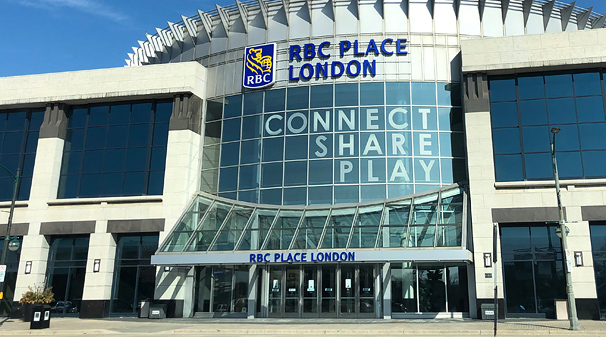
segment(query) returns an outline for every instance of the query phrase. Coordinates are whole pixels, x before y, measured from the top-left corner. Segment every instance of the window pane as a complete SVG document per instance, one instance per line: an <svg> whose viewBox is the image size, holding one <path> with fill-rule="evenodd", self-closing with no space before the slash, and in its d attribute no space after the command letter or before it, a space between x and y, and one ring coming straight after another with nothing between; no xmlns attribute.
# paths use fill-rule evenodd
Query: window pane
<svg viewBox="0 0 606 337"><path fill-rule="evenodd" d="M161 124L154 124L153 129L153 136L152 145L155 146L166 146L168 141L169 125L168 123L165 123Z"/></svg>
<svg viewBox="0 0 606 337"><path fill-rule="evenodd" d="M89 115L88 126L100 126L107 125L108 121L109 113L109 106L95 106L97 107L92 107L91 106Z"/></svg>
<svg viewBox="0 0 606 337"><path fill-rule="evenodd" d="M324 187L310 187L308 191L308 205L328 205L332 204L332 186L326 186Z"/></svg>
<svg viewBox="0 0 606 337"><path fill-rule="evenodd" d="M305 109L309 107L309 87L292 87L287 89L287 110L300 109Z"/></svg>
<svg viewBox="0 0 606 337"><path fill-rule="evenodd" d="M552 124L569 123L576 123L576 119L574 99L570 98L565 98L563 99L548 99L547 102L548 106L549 122Z"/></svg>
<svg viewBox="0 0 606 337"><path fill-rule="evenodd" d="M282 191L281 187L276 189L271 189L261 190L260 193L260 202L261 204L265 204L280 205L282 202Z"/></svg>
<svg viewBox="0 0 606 337"><path fill-rule="evenodd" d="M522 125L534 125L547 124L547 111L546 104L545 100L530 100L528 101L520 101L520 112Z"/></svg>
<svg viewBox="0 0 606 337"><path fill-rule="evenodd" d="M516 128L510 128L506 129L494 129L493 132L494 146L494 150L495 154L516 153L520 153L521 151L520 147L519 130Z"/></svg>
<svg viewBox="0 0 606 337"><path fill-rule="evenodd" d="M152 104L150 103L141 103L137 104L133 104L132 106L131 119L131 123L149 123L151 118L151 114Z"/></svg>
<svg viewBox="0 0 606 337"><path fill-rule="evenodd" d="M580 146L579 145L579 140L578 127L575 123L575 125L565 125L557 126L562 130L556 135L557 143L556 147L557 151L564 151L579 150Z"/></svg>
<svg viewBox="0 0 606 337"><path fill-rule="evenodd" d="M149 142L149 133L150 129L149 124L143 124L139 125L130 125L128 146L131 147L147 146Z"/></svg>
<svg viewBox="0 0 606 337"><path fill-rule="evenodd" d="M259 165L246 165L240 167L240 177L238 190L239 189L241 190L259 188Z"/></svg>
<svg viewBox="0 0 606 337"><path fill-rule="evenodd" d="M172 111L173 105L172 101L167 101L165 102L158 102L156 105L156 110L154 122L157 123L168 123L172 114Z"/></svg>
<svg viewBox="0 0 606 337"><path fill-rule="evenodd" d="M580 152L557 152L556 155L558 170L559 177L562 179L566 179L579 178L583 176L583 170L582 165L581 156Z"/></svg>
<svg viewBox="0 0 606 337"><path fill-rule="evenodd" d="M124 195L140 195L144 194L145 173L141 172L126 172L124 180L124 189L123 191Z"/></svg>
<svg viewBox="0 0 606 337"><path fill-rule="evenodd" d="M582 153L583 159L583 164L585 173L585 177L606 177L606 151L585 151Z"/></svg>
<svg viewBox="0 0 606 337"><path fill-rule="evenodd" d="M80 127L84 127L86 123L88 113L88 109L86 108L77 108L72 110L71 116L69 118L68 127L76 128Z"/></svg>
<svg viewBox="0 0 606 337"><path fill-rule="evenodd" d="M516 96L515 79L505 79L501 80L492 80L489 82L490 90L490 97L491 101L511 101L516 100Z"/></svg>
<svg viewBox="0 0 606 337"><path fill-rule="evenodd" d="M109 196L113 196L122 195L123 179L124 174L122 173L111 173L102 175L101 194Z"/></svg>
<svg viewBox="0 0 606 337"><path fill-rule="evenodd" d="M573 91L572 82L572 76L568 74L563 75L559 75L545 76L545 81L546 91L547 97L569 97L574 95Z"/></svg>
<svg viewBox="0 0 606 337"><path fill-rule="evenodd" d="M242 139L260 138L261 136L262 122L262 118L260 114L256 116L246 117L242 119Z"/></svg>
<svg viewBox="0 0 606 337"><path fill-rule="evenodd" d="M541 98L545 97L544 81L542 76L540 77L522 77L518 78L518 90L520 99L526 99Z"/></svg>
<svg viewBox="0 0 606 337"><path fill-rule="evenodd" d="M142 171L146 169L147 163L147 148L129 148L127 152L126 171Z"/></svg>
<svg viewBox="0 0 606 337"><path fill-rule="evenodd" d="M150 170L163 170L165 169L166 157L166 147L154 147L153 149L152 147L151 161Z"/></svg>
<svg viewBox="0 0 606 337"><path fill-rule="evenodd" d="M443 106L461 106L461 97L460 84L456 83L439 83L438 81L437 85L438 105Z"/></svg>
<svg viewBox="0 0 606 337"><path fill-rule="evenodd" d="M306 190L305 186L300 188L284 188L284 198L283 205L305 205L307 199ZM290 235L294 234L294 232Z"/></svg>
<svg viewBox="0 0 606 337"><path fill-rule="evenodd" d="M221 142L226 142L235 141L240 139L240 127L241 121L240 117L235 119L223 120L223 126Z"/></svg>
<svg viewBox="0 0 606 337"><path fill-rule="evenodd" d="M463 131L463 123L462 110L459 108L438 108L439 129L442 131Z"/></svg>
<svg viewBox="0 0 606 337"><path fill-rule="evenodd" d="M244 102L243 115L249 115L258 114L262 112L263 108L263 91L247 93L244 96Z"/></svg>
<svg viewBox="0 0 606 337"><path fill-rule="evenodd" d="M358 106L358 83L352 83L350 84L335 84L335 107L346 106Z"/></svg>
<svg viewBox="0 0 606 337"><path fill-rule="evenodd" d="M436 83L420 83L414 82L411 84L412 100L412 104L417 105L436 105Z"/></svg>
<svg viewBox="0 0 606 337"><path fill-rule="evenodd" d="M286 162L284 165L284 185L289 186L306 185L307 181L307 161L298 161L296 162Z"/></svg>
<svg viewBox="0 0 606 337"><path fill-rule="evenodd" d="M80 191L79 196L84 197L97 197L99 194L100 188L101 174L95 174L92 175L88 174L84 174L81 176Z"/></svg>
<svg viewBox="0 0 606 337"><path fill-rule="evenodd" d="M367 202L371 201L382 200L386 198L386 190L385 185L361 185L361 202ZM374 241L373 246L374 248Z"/></svg>
<svg viewBox="0 0 606 337"><path fill-rule="evenodd" d="M251 141L246 141L241 143L241 147L240 164L245 164L258 163L260 160L260 140L253 140Z"/></svg>
<svg viewBox="0 0 606 337"><path fill-rule="evenodd" d="M604 108L603 100L601 96L596 96L592 97L577 97L576 100L578 119L579 122L601 122L605 121Z"/></svg>
<svg viewBox="0 0 606 337"><path fill-rule="evenodd" d="M104 158L104 151L84 151L84 157L82 169L82 173L94 173L101 172L103 168Z"/></svg>
<svg viewBox="0 0 606 337"><path fill-rule="evenodd" d="M263 156L263 162L274 161L279 161L283 159L284 147L284 137L278 137L276 138L265 138L263 141L263 148L262 152Z"/></svg>
<svg viewBox="0 0 606 337"><path fill-rule="evenodd" d="M275 187L282 186L282 176L283 172L282 167L282 163L273 163L269 164L262 164L262 187Z"/></svg>
<svg viewBox="0 0 606 337"><path fill-rule="evenodd" d="M149 179L147 195L162 195L163 193L163 187L165 171L154 171L149 173Z"/></svg>
<svg viewBox="0 0 606 337"><path fill-rule="evenodd" d="M600 95L602 94L600 77L600 73L584 73L582 74L574 74L573 77L574 81L575 93L577 96L590 95Z"/></svg>
<svg viewBox="0 0 606 337"><path fill-rule="evenodd" d="M108 150L105 152L104 169L105 172L121 172L125 170L126 154L126 149L117 149L115 150ZM85 157L91 153L98 152L94 151L92 152L85 152ZM102 155L100 159L103 159ZM70 160L71 162L71 155Z"/></svg>
<svg viewBox="0 0 606 337"><path fill-rule="evenodd" d="M227 191L233 191L237 189L238 175L238 167L232 167L230 168L224 168L220 169L219 190L220 192Z"/></svg>
<svg viewBox="0 0 606 337"><path fill-rule="evenodd" d="M309 185L332 184L333 160L314 160L309 162Z"/></svg>
<svg viewBox="0 0 606 337"><path fill-rule="evenodd" d="M491 111L492 127L507 127L518 126L518 119L517 106L515 102L509 102L507 103L493 103L491 106Z"/></svg>
<svg viewBox="0 0 606 337"><path fill-rule="evenodd" d="M334 192L335 204L355 203L359 202L359 186L334 186Z"/></svg>
<svg viewBox="0 0 606 337"><path fill-rule="evenodd" d="M381 82L373 82L369 83L360 83L360 105L384 105L384 87L383 89L384 84Z"/></svg>
<svg viewBox="0 0 606 337"><path fill-rule="evenodd" d="M278 89L276 90L271 90L265 91L265 112L282 111L285 107L285 95L286 89Z"/></svg>
<svg viewBox="0 0 606 337"><path fill-rule="evenodd" d="M333 85L320 85L318 86L312 86L311 89L310 108L330 107L334 106L333 105Z"/></svg>
<svg viewBox="0 0 606 337"><path fill-rule="evenodd" d="M496 155L495 160L496 180L500 182L503 181L523 181L522 164L521 155Z"/></svg>
<svg viewBox="0 0 606 337"><path fill-rule="evenodd" d="M241 95L237 95L235 96L230 96L225 98L223 118L228 118L240 116L242 112L242 97Z"/></svg>
<svg viewBox="0 0 606 337"><path fill-rule="evenodd" d="M581 147L583 150L606 149L606 137L603 136L606 135L606 123L600 123L598 124L583 124L579 125L580 130L581 142Z"/></svg>
<svg viewBox="0 0 606 337"><path fill-rule="evenodd" d="M308 151L308 136L292 136L290 137L285 137L285 160L307 159Z"/></svg>
<svg viewBox="0 0 606 337"><path fill-rule="evenodd" d="M119 105L111 106L109 121L109 125L128 124L130 119L130 115L131 105L127 104L128 105Z"/></svg>
<svg viewBox="0 0 606 337"><path fill-rule="evenodd" d="M529 179L552 179L553 177L552 161L550 153L540 153L536 154L525 154L526 178Z"/></svg>
<svg viewBox="0 0 606 337"><path fill-rule="evenodd" d="M239 156L240 143L230 143L226 144L221 144L221 166L229 166L238 164Z"/></svg>
<svg viewBox="0 0 606 337"><path fill-rule="evenodd" d="M524 152L541 152L550 151L550 142L549 138L550 134L550 129L546 126L539 126L535 127L524 127L522 131L523 138Z"/></svg>
<svg viewBox="0 0 606 337"><path fill-rule="evenodd" d="M106 134L107 130L104 126L100 128L99 127L95 128L89 128L87 131L85 149L101 149L105 147Z"/></svg>
<svg viewBox="0 0 606 337"><path fill-rule="evenodd" d="M126 147L127 143L129 127L125 125L123 126L110 126L107 130L107 141L106 148L115 148ZM89 131L91 130L93 129L89 129Z"/></svg>
<svg viewBox="0 0 606 337"><path fill-rule="evenodd" d="M386 83L386 105L410 105L410 83L406 82L397 82L393 83L389 82L391 83Z"/></svg>

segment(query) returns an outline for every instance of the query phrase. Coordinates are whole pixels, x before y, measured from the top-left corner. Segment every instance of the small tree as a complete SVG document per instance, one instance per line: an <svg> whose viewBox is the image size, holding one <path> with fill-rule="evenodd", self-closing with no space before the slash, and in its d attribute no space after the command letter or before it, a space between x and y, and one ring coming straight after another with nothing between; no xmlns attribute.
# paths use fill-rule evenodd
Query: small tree
<svg viewBox="0 0 606 337"><path fill-rule="evenodd" d="M22 296L19 303L24 304L50 304L54 299L54 294L51 287L44 289L44 286L41 284L37 284L33 286L28 286L28 290Z"/></svg>

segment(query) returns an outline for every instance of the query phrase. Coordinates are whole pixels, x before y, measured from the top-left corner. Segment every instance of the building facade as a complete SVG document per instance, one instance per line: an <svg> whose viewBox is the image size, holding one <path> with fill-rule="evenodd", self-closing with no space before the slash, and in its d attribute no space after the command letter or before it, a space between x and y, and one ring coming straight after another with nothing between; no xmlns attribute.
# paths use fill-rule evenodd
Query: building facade
<svg viewBox="0 0 606 337"><path fill-rule="evenodd" d="M606 121L603 77L605 16L555 1L339 1L249 1L186 17L140 42L122 68L0 78L0 164L21 175L11 235L21 242L20 250L8 254L7 299L1 310L20 315L19 297L30 285L52 286L55 293L54 311L60 315L90 317L137 315L142 300L166 304L169 317L329 317L334 318L477 317L481 304L491 301L495 276L505 317L555 317L555 301L565 299L563 252L553 222L558 220L549 149L549 128L559 126L558 151L571 249L580 260L572 271L580 317L598 319L606 306L602 247L606 242L603 156ZM493 223L499 224L497 276L484 263L485 254L492 251ZM0 178L0 207L9 210L13 179Z"/></svg>

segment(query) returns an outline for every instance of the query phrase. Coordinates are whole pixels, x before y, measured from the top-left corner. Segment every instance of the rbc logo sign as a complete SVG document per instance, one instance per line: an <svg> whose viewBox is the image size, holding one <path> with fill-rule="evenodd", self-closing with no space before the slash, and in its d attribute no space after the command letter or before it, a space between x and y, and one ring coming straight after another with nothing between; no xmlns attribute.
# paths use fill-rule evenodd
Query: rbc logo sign
<svg viewBox="0 0 606 337"><path fill-rule="evenodd" d="M243 85L246 88L254 89L266 87L275 83L276 78L275 71L276 43L269 44L245 48L244 70Z"/></svg>

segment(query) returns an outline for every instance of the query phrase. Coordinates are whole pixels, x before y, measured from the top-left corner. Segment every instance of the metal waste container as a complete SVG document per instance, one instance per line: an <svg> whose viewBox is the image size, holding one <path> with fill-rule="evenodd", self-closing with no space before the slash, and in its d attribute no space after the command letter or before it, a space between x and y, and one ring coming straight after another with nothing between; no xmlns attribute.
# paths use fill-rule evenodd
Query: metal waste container
<svg viewBox="0 0 606 337"><path fill-rule="evenodd" d="M142 301L140 302L139 313L139 318L149 318L150 301Z"/></svg>
<svg viewBox="0 0 606 337"><path fill-rule="evenodd" d="M152 319L161 319L166 318L167 305L165 304L150 304L149 309L149 318Z"/></svg>
<svg viewBox="0 0 606 337"><path fill-rule="evenodd" d="M482 320L494 320L495 316L495 306L494 304L490 304L484 303L486 304L481 304L481 316Z"/></svg>
<svg viewBox="0 0 606 337"><path fill-rule="evenodd" d="M35 305L32 310L32 319L30 323L30 329L44 329L50 327L51 311L51 307L48 305Z"/></svg>

